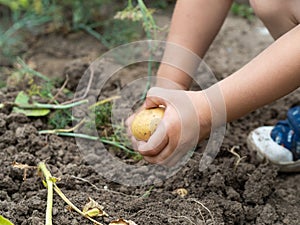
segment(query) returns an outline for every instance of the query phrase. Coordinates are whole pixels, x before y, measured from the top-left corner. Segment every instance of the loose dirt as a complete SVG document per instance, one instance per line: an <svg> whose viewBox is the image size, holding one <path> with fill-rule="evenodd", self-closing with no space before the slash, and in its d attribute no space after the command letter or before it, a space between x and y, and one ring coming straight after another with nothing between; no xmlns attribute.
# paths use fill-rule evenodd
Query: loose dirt
<svg viewBox="0 0 300 225"><path fill-rule="evenodd" d="M34 170L28 170L26 180L23 180L23 171L12 167L14 161L34 166L45 159L53 175L61 179L57 184L69 199L80 208L84 206L90 197L103 205L109 217L98 220L106 224L113 219L122 218L133 220L138 224L198 224L278 224L296 225L300 224L300 174L291 174L279 173L277 168L267 163L259 163L252 152L246 147L246 137L251 130L261 125L273 125L279 119L283 119L288 108L294 104L299 104L299 89L289 95L246 116L228 125L225 138L218 156L206 171L199 172L200 150L196 151L191 160L174 176L153 186L129 187L118 184L105 179L96 172L94 167L83 159L74 139L52 135L39 135L38 131L47 128L46 118L28 118L20 114L12 113L10 107L0 110L0 214L17 224L26 225L37 225L44 224L47 191ZM64 36L56 35L41 36L35 45L30 48L26 57L35 65L37 70L47 75L64 78L67 73L72 81L67 86L74 91L79 79L90 63L106 50L96 40L82 33ZM255 19L252 23L230 15L221 32L210 49L205 59L206 63L210 66L218 79L222 79L238 69L270 44L272 40L260 22ZM58 196L54 194L53 222L58 225L77 224L92 224L75 212L69 210L67 206ZM2 88L0 92L0 101L13 101L19 90L12 88ZM228 151L234 146L239 146L238 154L245 158L234 170L235 157ZM125 69L123 73L131 73L133 77L147 70L141 67ZM187 196L181 197L175 192L179 187L187 190ZM125 80L115 79L112 88L124 85Z"/></svg>

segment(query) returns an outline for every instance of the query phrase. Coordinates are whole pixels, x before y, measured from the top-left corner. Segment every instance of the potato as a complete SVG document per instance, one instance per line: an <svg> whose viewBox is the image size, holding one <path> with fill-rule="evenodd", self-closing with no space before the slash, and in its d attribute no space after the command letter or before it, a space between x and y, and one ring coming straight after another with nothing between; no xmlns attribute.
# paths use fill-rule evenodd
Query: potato
<svg viewBox="0 0 300 225"><path fill-rule="evenodd" d="M147 141L154 132L156 129L164 114L164 108L160 107L157 108L147 109L146 109L139 112L135 117L131 125L131 131L133 135L137 140L146 141Z"/></svg>

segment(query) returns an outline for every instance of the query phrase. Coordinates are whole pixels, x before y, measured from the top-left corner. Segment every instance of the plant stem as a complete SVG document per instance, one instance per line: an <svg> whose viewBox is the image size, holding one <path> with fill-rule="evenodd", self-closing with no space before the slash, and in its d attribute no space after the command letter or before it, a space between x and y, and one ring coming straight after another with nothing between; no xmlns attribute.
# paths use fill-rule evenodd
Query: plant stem
<svg viewBox="0 0 300 225"><path fill-rule="evenodd" d="M114 96L101 100L90 106L89 105L89 109L91 109L104 104L108 102L110 102L114 100L120 99L122 97L120 96Z"/></svg>
<svg viewBox="0 0 300 225"><path fill-rule="evenodd" d="M105 38L99 33L93 29L91 27L84 24L80 24L79 23L78 28L83 30L86 31L86 32L94 37L103 44L103 45L109 49L110 47L111 49L111 46Z"/></svg>
<svg viewBox="0 0 300 225"><path fill-rule="evenodd" d="M57 186L54 182L54 190L68 205L82 216L85 217L91 221L95 224L99 225L103 225L103 224L93 219L85 214L72 203L62 192Z"/></svg>
<svg viewBox="0 0 300 225"><path fill-rule="evenodd" d="M49 130L45 130L39 131L39 134L53 134L64 133L71 132L75 130L82 125L85 121L85 119L82 120L75 126L71 128L67 129L59 129Z"/></svg>
<svg viewBox="0 0 300 225"><path fill-rule="evenodd" d="M109 144L111 145L119 148L130 154L136 155L140 154L136 152L132 150L131 150L117 142L108 140L103 138L98 139L104 143Z"/></svg>
<svg viewBox="0 0 300 225"><path fill-rule="evenodd" d="M87 135L87 134L72 133L58 132L54 134L57 134L55 135L64 136L81 138L85 139L97 141L99 140L99 137ZM42 132L45 134L46 134L47 131ZM52 133L50 130L49 133Z"/></svg>
<svg viewBox="0 0 300 225"><path fill-rule="evenodd" d="M157 27L152 15L151 14L144 3L143 0L138 0L138 4L142 13L143 19L144 25L145 23L144 29L146 33L147 39L155 39L156 37L156 27ZM150 88L151 84L152 72L153 59L152 54L152 47L150 43L149 44L149 48L150 54L148 62L147 75L147 79L146 88L141 97L141 100L145 100L147 93ZM151 29L153 29L153 33L152 34Z"/></svg>
<svg viewBox="0 0 300 225"><path fill-rule="evenodd" d="M64 105L46 104L41 103L25 104L16 104L14 103L15 106L19 108L26 109L66 109L74 107L80 105L88 103L88 101L89 100L86 99L76 102Z"/></svg>
<svg viewBox="0 0 300 225"><path fill-rule="evenodd" d="M152 56L151 49L150 50L150 54L148 62L147 75L147 80L146 87L141 97L141 100L144 101L147 95L147 93L151 86L152 74L152 64L153 64L152 60ZM151 48L150 46L149 48Z"/></svg>
<svg viewBox="0 0 300 225"><path fill-rule="evenodd" d="M156 31L157 27L153 17L147 8L143 1L144 0L138 0L138 4L141 10L143 18L143 21L145 25L145 29L146 33L148 39L156 38ZM153 34L152 36L151 29L153 29Z"/></svg>
<svg viewBox="0 0 300 225"><path fill-rule="evenodd" d="M152 189L153 191L154 186L152 186L148 189L150 190L148 190L140 197L145 198L146 198L150 196Z"/></svg>
<svg viewBox="0 0 300 225"><path fill-rule="evenodd" d="M111 141L104 138L100 138L98 137L85 134L76 133L60 132L56 132L60 130L43 130L38 132L40 133L38 134L55 134L61 136L65 136L70 137L81 138L96 141L100 141L107 144L117 147L121 149L130 154L134 155L138 155L140 154L124 146L118 142L114 141Z"/></svg>
<svg viewBox="0 0 300 225"><path fill-rule="evenodd" d="M53 196L53 189L68 205L82 216L88 219L94 223L95 224L100 225L104 225L99 222L93 219L85 214L72 203L62 192L58 187L53 180L55 179L47 168L44 162L40 162L38 165L38 169L40 169L42 171L46 181L48 191L47 202L46 220L46 224L44 225L52 225L52 216Z"/></svg>
<svg viewBox="0 0 300 225"><path fill-rule="evenodd" d="M18 57L17 60L17 61L22 67L25 71L42 79L48 82L50 82L50 79L44 75L30 68L22 59Z"/></svg>
<svg viewBox="0 0 300 225"><path fill-rule="evenodd" d="M133 8L132 0L128 0L128 4L127 8Z"/></svg>
<svg viewBox="0 0 300 225"><path fill-rule="evenodd" d="M53 198L53 183L52 176L48 169L47 169L45 164L44 162L40 162L38 165L38 169L42 171L46 181L48 193L47 191L47 203L46 214L46 218L45 225L52 225L52 216Z"/></svg>

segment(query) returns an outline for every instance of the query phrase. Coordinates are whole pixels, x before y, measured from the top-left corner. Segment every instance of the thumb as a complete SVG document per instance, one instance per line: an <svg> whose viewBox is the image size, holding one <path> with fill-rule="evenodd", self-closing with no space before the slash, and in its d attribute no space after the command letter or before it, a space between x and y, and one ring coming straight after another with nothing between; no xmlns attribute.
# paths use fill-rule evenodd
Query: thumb
<svg viewBox="0 0 300 225"><path fill-rule="evenodd" d="M148 108L153 108L158 107L161 105L162 105L166 106L167 104L166 100L168 99L167 97L168 93L168 89L161 88L155 87L151 88L150 88L147 94L147 96L145 102L145 107Z"/></svg>

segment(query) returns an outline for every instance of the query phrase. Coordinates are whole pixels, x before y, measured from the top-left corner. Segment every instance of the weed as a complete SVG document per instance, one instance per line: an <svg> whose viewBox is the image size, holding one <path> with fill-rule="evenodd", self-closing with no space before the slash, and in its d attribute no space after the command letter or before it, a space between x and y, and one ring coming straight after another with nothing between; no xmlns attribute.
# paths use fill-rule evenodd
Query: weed
<svg viewBox="0 0 300 225"><path fill-rule="evenodd" d="M15 67L8 78L7 81L8 86L15 87L23 86L22 87L21 89L25 90L29 97L39 97L44 101L48 101L53 98L52 91L54 90L56 82L50 79L46 76L33 69L21 59L19 58L18 57L16 62Z"/></svg>
<svg viewBox="0 0 300 225"><path fill-rule="evenodd" d="M61 110L55 110L49 117L48 121L48 125L54 129L61 129L67 127L67 126L72 124L72 110L70 109L65 109Z"/></svg>
<svg viewBox="0 0 300 225"><path fill-rule="evenodd" d="M42 180L43 185L47 188L47 196L45 221L45 225L52 225L53 223L52 219L53 209L53 203L54 197L53 199L54 192L68 205L71 210L73 210L83 217L87 219L96 225L104 225L93 218L98 217L105 217L109 216L104 210L104 206L103 206L94 200L90 197L87 199L89 200L83 207L81 211L76 205L72 203L56 184L60 179L53 176L45 163L46 162L41 162L36 166L29 166L26 164L22 164L15 162L12 165L12 166L19 169L24 170L24 177L27 170L30 169L35 169ZM130 224L135 225L137 224L130 220L120 219L110 221L112 222L108 224ZM13 225L12 223L1 215L0 216L0 225ZM82 180L86 182L86 180L81 178L75 178ZM107 190L114 193L123 194L109 190ZM98 190L100 190L94 184L93 186ZM132 196L127 195L131 198Z"/></svg>
<svg viewBox="0 0 300 225"><path fill-rule="evenodd" d="M168 0L160 0L158 1L153 1L149 2L150 6L151 7L159 9L168 9L166 8L170 5L169 4Z"/></svg>
<svg viewBox="0 0 300 225"><path fill-rule="evenodd" d="M91 115L90 114L90 119L81 121L74 127L67 129L63 128L71 124L71 122L77 120L71 114L70 108L64 109L59 108L68 105L54 105L58 107L51 115L49 119L49 125L55 128L52 130L44 130L38 132L41 134L55 134L63 136L82 138L95 141L100 141L105 144L113 146L113 150L117 152L122 150L123 156L129 157L136 161L142 160L142 156L138 153L130 149L130 142L126 134L126 129L124 123L118 124L112 124L111 119L110 120L112 107L111 101L117 98L115 95L114 97L108 98L98 102L95 104L89 107ZM99 132L101 137L91 135L87 134L90 129L95 126ZM78 128L84 124L84 133L72 133ZM75 106L74 105L87 100L81 100L81 101L68 104ZM49 107L49 104L42 104L45 106Z"/></svg>
<svg viewBox="0 0 300 225"><path fill-rule="evenodd" d="M151 193L154 188L154 186L152 186L140 197L143 198L148 198L149 197Z"/></svg>
<svg viewBox="0 0 300 225"><path fill-rule="evenodd" d="M245 4L233 3L231 9L231 11L234 15L239 16L240 16L247 19L247 20L252 21L254 17L254 13L253 9L249 6Z"/></svg>
<svg viewBox="0 0 300 225"><path fill-rule="evenodd" d="M54 90L54 86L53 82L42 82L41 84L37 84L34 80L35 79L30 79L28 83L30 85L26 92L30 97L35 96L37 96L46 101L48 101L53 97L52 92L53 88Z"/></svg>
<svg viewBox="0 0 300 225"><path fill-rule="evenodd" d="M97 106L93 109L94 111L95 120L95 124L97 129L102 129L106 126L111 123L111 116L112 104L109 102L102 105Z"/></svg>
<svg viewBox="0 0 300 225"><path fill-rule="evenodd" d="M102 36L106 41L109 47L116 47L116 46L128 43L132 41L136 41L140 39L142 37L143 31L141 28L140 23L136 21L111 19L111 20L106 20L103 27L104 31Z"/></svg>
<svg viewBox="0 0 300 225"><path fill-rule="evenodd" d="M47 82L51 81L50 80L48 77L38 72L33 69L28 65L20 58L18 56L17 61L18 66L19 64L19 71L20 73L24 73L25 75L25 73L30 74L33 76L34 76L38 77Z"/></svg>
<svg viewBox="0 0 300 225"><path fill-rule="evenodd" d="M0 77L0 89L6 87L6 81Z"/></svg>
<svg viewBox="0 0 300 225"><path fill-rule="evenodd" d="M46 165L43 161L38 164L38 170L43 173L42 174L44 179L42 181L44 185L47 189L47 198L46 215L45 224L48 225L52 225L52 220L53 200L53 191L55 191L69 206L83 217L88 219L95 224L101 225L103 224L93 219L91 215L87 214L74 205L64 194L58 187L56 183L58 179L52 176L51 172L47 169ZM98 205L100 206L98 207L102 209L102 206ZM98 214L95 215L98 216ZM106 214L101 215L102 216Z"/></svg>
<svg viewBox="0 0 300 225"><path fill-rule="evenodd" d="M13 1L0 0L0 3L7 5L12 11L13 17L13 26L7 29L0 37L0 45L6 45L9 40L13 42L7 46L6 54L16 54L11 48L23 42L21 40L13 39L19 31L26 28L31 29L48 22L52 23L56 27L62 26L67 29L74 30L83 29L95 37L107 46L110 47L136 40L140 38L139 34L144 31L148 39L155 38L157 27L152 16L153 10L147 8L142 0L137 0L136 6L133 6L132 1L128 0L128 6L122 11L117 13L114 19L108 20L104 23L98 22L100 7L110 1L104 0L83 1L77 0L74 1L66 0L59 2L47 0L37 0L29 1L25 0ZM71 110L60 106L67 106L62 105L55 101L56 105L48 104L43 104L35 102L31 104L28 100L37 96L48 102L55 98L52 94L54 87L54 83L47 77L31 68L22 59L17 59L18 66L15 73L16 80L23 81L25 76L27 81L26 91L27 93L25 105L16 104L16 107L26 112L31 113L32 109L41 108L50 110L54 109L49 117L48 125L55 129L62 129L70 125L74 119L71 114ZM127 137L124 124L113 125L110 118L112 107L111 101L107 103L96 105L93 110L95 121L86 121L88 127L92 122L101 133L102 138L92 137L84 136L95 140L101 140L103 143L108 144L123 150L130 155L139 159L142 157L128 148L130 142ZM148 71L149 79L147 89L142 98L144 98L146 92L150 86L150 78L152 74L152 59L150 55L148 66ZM38 78L44 80L44 84L36 84L34 78ZM102 27L104 34L98 33L96 29ZM67 132L62 132L66 136L71 134Z"/></svg>
<svg viewBox="0 0 300 225"><path fill-rule="evenodd" d="M144 3L143 0L137 0L137 5L133 6L132 0L128 0L128 4L126 8L124 10L117 12L117 14L113 17L116 19L122 20L126 20L126 19L134 22L138 22L136 21L142 22L143 27L145 32L148 39L155 39L156 37L157 30L158 28L153 17L154 9L148 9Z"/></svg>
<svg viewBox="0 0 300 225"><path fill-rule="evenodd" d="M138 161L142 158L140 154L138 154L127 147L125 146L130 146L130 141L128 138L125 125L124 123L118 124L112 124L111 118L112 110L112 103L110 102L106 102L106 103L99 105L95 106L93 110L94 110L94 113L95 121L89 121L95 123L96 129L100 132L100 136L102 136L103 137L101 141L106 144L108 144L118 148L114 148L115 151L118 151L118 149L123 150L126 156L133 157L133 159Z"/></svg>
<svg viewBox="0 0 300 225"><path fill-rule="evenodd" d="M45 14L38 14L32 9L28 7L26 12L21 12L28 6L22 1L12 1L0 0L0 4L4 4L12 9L12 15L10 20L8 20L8 24L13 24L8 28L3 25L4 24L0 24L0 50L1 48L0 54L10 61L15 60L15 56L20 53L20 49L24 49L26 45L23 41L21 35L21 31L25 30L33 32L36 32L36 28L50 21L51 17Z"/></svg>
<svg viewBox="0 0 300 225"><path fill-rule="evenodd" d="M57 1L43 0L32 0L34 1L22 0L11 1L5 0L0 0L0 4L7 6L11 11L11 18L7 18L8 22L5 24L13 24L9 27L6 27L0 24L0 53L11 61L15 61L15 56L21 53L20 49L26 49L26 45L21 35L21 31L28 31L32 34L36 33L37 27L41 27L44 31L46 27L41 25L48 24L47 29L49 32L61 29L65 32L83 30L102 42L102 44L109 48L135 40L141 37L140 27L138 23L120 22L109 18L104 22L100 15L101 9L105 4L111 9L108 10L115 10L118 4L113 4L107 0L94 0L90 1L72 0ZM104 34L100 33L99 30L104 31Z"/></svg>
<svg viewBox="0 0 300 225"><path fill-rule="evenodd" d="M133 0L128 0L128 4L127 7L123 10L117 13L114 18L117 19L123 20L127 19L133 21L141 21L143 25L144 30L146 33L146 37L151 40L152 39L156 39L157 31L159 28L156 24L153 15L154 10L152 9L148 9L144 3L143 0L137 0L137 4L134 8L132 1ZM144 92L141 97L141 100L145 100L147 92L150 88L152 76L153 58L152 54L150 54L148 61L148 69L147 71L148 79L145 91ZM149 49L153 51L152 47L149 44Z"/></svg>

